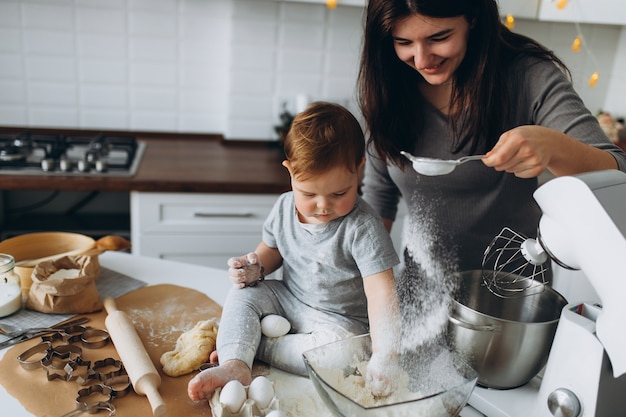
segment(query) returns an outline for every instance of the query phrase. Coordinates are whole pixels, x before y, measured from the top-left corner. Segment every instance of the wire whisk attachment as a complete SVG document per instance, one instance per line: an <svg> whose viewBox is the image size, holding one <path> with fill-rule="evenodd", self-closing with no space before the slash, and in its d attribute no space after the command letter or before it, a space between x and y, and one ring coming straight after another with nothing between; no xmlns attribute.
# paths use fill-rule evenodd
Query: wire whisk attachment
<svg viewBox="0 0 626 417"><path fill-rule="evenodd" d="M483 256L482 269L483 280L488 289L494 294L503 298L507 298L532 295L542 292L550 280L548 256L542 247L539 241L525 236L505 227L492 241L486 249Z"/></svg>

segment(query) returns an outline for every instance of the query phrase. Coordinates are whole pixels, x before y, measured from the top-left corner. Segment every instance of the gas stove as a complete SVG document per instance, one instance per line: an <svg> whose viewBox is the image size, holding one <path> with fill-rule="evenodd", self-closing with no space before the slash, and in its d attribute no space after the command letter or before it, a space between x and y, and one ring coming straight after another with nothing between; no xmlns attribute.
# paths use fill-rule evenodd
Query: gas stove
<svg viewBox="0 0 626 417"><path fill-rule="evenodd" d="M0 132L0 175L53 175L76 176L113 176L130 177L134 175L138 167L145 148L145 143L132 136L105 133L89 134L74 133L70 134L23 131L14 132Z"/></svg>

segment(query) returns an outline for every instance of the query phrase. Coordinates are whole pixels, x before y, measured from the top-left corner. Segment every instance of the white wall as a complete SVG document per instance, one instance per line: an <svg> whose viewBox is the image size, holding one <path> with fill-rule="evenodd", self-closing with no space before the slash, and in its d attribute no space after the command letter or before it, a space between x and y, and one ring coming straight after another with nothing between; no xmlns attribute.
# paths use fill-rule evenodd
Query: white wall
<svg viewBox="0 0 626 417"><path fill-rule="evenodd" d="M228 138L269 140L276 137L273 126L277 124L281 103L286 102L292 110L297 94L306 94L311 99L322 99L340 102L355 111L354 89L361 38L362 8L344 6L331 11L319 4L280 2L269 0L0 0L0 126L64 127L159 131L224 133ZM533 36L557 52L572 69L575 85L591 111L608 110L619 116L626 114L624 75L626 69L626 33L620 26L581 25L582 30L600 68L583 53L575 54L569 49L577 30L573 24L542 22L518 19L515 30ZM600 69L601 77L597 87L591 88L586 85L589 74Z"/></svg>

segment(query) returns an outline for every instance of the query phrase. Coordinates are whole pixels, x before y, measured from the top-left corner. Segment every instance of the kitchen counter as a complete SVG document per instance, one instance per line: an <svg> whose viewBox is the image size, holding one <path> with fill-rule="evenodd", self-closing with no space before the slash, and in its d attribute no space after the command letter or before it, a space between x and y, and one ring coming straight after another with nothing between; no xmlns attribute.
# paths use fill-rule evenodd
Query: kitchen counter
<svg viewBox="0 0 626 417"><path fill-rule="evenodd" d="M175 283L180 286L192 288L206 294L212 299L222 305L231 286L230 282L226 276L225 270L144 257L116 252L107 252L99 256L100 263L104 267L134 278L144 281L150 285ZM0 386L0 404L2 404L2 414L14 417L33 417L21 405L17 400L8 394L4 388ZM474 417L483 416L467 405L462 412L461 417ZM1 358L8 349L0 350L0 358Z"/></svg>
<svg viewBox="0 0 626 417"><path fill-rule="evenodd" d="M226 271L213 268L203 267L188 264L143 257L117 252L107 252L98 256L100 263L104 267L143 281L150 285L174 283L179 286L188 287L207 294L210 298L222 305L231 286L230 281L226 275ZM17 400L8 394L4 388L0 386L0 396L1 412L2 416L23 417L33 417L21 405ZM8 349L0 350L0 357L2 357Z"/></svg>
<svg viewBox="0 0 626 417"><path fill-rule="evenodd" d="M146 143L146 148L136 174L132 177L65 176L57 175L0 175L0 189L7 190L108 191L195 192L219 193L279 194L289 189L289 174L281 164L283 157L282 151L275 142L228 141L220 135L202 134L175 134L136 132L112 132L127 135L134 135L138 140ZM61 130L66 133L96 134L100 131L72 130ZM50 132L50 129L23 129L35 132ZM0 132L13 131L23 128L0 128Z"/></svg>

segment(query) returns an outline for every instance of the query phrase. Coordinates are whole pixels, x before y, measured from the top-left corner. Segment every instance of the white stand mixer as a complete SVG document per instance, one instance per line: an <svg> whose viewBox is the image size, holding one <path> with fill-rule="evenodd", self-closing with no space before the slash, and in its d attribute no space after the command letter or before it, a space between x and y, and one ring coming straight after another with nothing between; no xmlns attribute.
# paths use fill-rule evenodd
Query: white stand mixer
<svg viewBox="0 0 626 417"><path fill-rule="evenodd" d="M602 307L588 303L569 304L563 310L540 387L536 378L524 387L504 391L476 388L469 402L475 408L489 416L526 417L609 417L626 416L626 305L626 275L622 261L626 254L626 173L610 170L553 179L539 188L534 195L543 213L539 226L539 257L544 250L553 261L562 266L581 270L587 277L600 298Z"/></svg>

